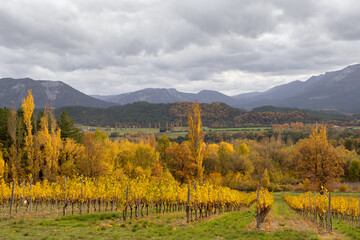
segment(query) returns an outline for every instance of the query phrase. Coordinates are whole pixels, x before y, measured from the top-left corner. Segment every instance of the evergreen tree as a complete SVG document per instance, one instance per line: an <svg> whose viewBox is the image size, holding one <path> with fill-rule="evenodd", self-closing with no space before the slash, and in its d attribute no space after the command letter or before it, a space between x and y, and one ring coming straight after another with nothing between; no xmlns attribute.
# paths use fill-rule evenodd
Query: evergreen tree
<svg viewBox="0 0 360 240"><path fill-rule="evenodd" d="M70 117L67 111L64 111L60 116L59 120L58 125L61 130L61 137L64 141L66 138L70 138L75 140L78 142L80 142L82 137L82 135L80 131L74 124L74 122Z"/></svg>

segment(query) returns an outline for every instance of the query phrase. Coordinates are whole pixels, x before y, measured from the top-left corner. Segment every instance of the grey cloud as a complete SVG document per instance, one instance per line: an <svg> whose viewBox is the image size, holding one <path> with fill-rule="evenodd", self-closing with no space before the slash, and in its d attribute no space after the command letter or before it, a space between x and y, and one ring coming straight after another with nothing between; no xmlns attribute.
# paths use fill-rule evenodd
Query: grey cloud
<svg viewBox="0 0 360 240"><path fill-rule="evenodd" d="M62 80L86 93L116 94L145 87L174 87L183 90L194 91L206 88L233 93L255 90L263 90L276 84L287 82L302 77L358 62L360 29L356 24L359 20L360 7L357 1L270 0L208 1L142 0L105 0L100 2L95 0L59 1L54 2L44 0L15 2L6 0L0 7L0 71L10 77L21 77L26 76L38 79L46 79Z"/></svg>

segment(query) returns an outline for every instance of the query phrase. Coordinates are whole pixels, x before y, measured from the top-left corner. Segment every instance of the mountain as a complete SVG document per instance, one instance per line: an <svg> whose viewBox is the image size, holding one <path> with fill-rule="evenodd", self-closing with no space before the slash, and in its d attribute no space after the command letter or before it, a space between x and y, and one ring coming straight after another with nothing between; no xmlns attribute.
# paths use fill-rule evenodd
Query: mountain
<svg viewBox="0 0 360 240"><path fill-rule="evenodd" d="M10 78L2 78L0 81L0 107L11 107L12 103L18 108L22 105L22 98L26 98L28 89L32 89L32 93L34 98L35 108L44 108L46 104L50 105L55 108L66 106L74 106L76 105L81 106L104 107L115 105L110 103L94 98L84 94L61 81L36 81L29 78L16 79Z"/></svg>
<svg viewBox="0 0 360 240"><path fill-rule="evenodd" d="M43 108L47 102L56 108L64 106L73 106L77 105L81 106L102 107L117 105L123 105L137 102L160 103L191 102L196 101L203 103L221 102L233 107L241 108L249 110L256 107L267 106L285 107L294 108L317 110L356 112L360 112L360 64L349 66L341 70L329 72L317 76L313 76L306 81L295 81L274 87L264 92L254 92L236 95L231 97L216 91L204 90L197 93L188 93L180 92L173 88L168 89L164 88L149 88L133 92L116 95L104 96L88 96L60 81L35 81L29 78L19 79L6 78L0 79L0 106L11 106L12 101L18 108L21 104L21 99L25 97L28 89L32 88L36 107Z"/></svg>
<svg viewBox="0 0 360 240"><path fill-rule="evenodd" d="M251 92L230 97L221 93L216 91L204 90L196 94L180 92L175 89L153 88L149 88L133 92L118 95L106 96L93 96L96 98L121 105L142 101L153 103L172 103L182 101L198 101L202 103L222 102L230 106L247 109L249 110L256 107L273 105L279 107L302 108L300 109L343 111L350 112L360 112L360 93L360 64L352 65L340 70L326 73L317 76L313 76L306 81L295 81L274 87L264 92Z"/></svg>
<svg viewBox="0 0 360 240"><path fill-rule="evenodd" d="M360 112L360 105L358 104L360 101L360 64L352 65L340 70L326 73L317 76L313 76L304 82L300 81L296 81L271 88L269 91L250 93L233 96L238 102L237 107L249 109L256 107L267 105L317 110L330 109L347 111L352 112Z"/></svg>
<svg viewBox="0 0 360 240"><path fill-rule="evenodd" d="M160 103L164 103L187 102L198 101L201 103L205 103L220 102L225 103L231 106L236 105L236 100L226 95L216 91L204 90L196 94L192 93L188 93L180 92L173 88L168 89L164 88L148 88L133 92L116 95L102 96L97 95L93 95L93 97L102 100L117 104L122 105L128 104L136 102Z"/></svg>
<svg viewBox="0 0 360 240"><path fill-rule="evenodd" d="M192 101L192 94L179 92L173 88L168 89L162 88L148 88L133 92L116 95L102 96L95 95L92 97L121 105L137 102L160 103L170 103L182 101Z"/></svg>

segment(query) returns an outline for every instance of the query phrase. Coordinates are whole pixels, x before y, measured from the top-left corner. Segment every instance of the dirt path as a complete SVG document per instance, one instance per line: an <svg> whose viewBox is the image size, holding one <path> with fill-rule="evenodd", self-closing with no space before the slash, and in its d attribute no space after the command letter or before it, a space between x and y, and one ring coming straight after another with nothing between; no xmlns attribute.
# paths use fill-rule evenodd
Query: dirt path
<svg viewBox="0 0 360 240"><path fill-rule="evenodd" d="M329 232L308 219L298 214L288 206L281 195L274 195L274 203L270 211L267 215L264 221L260 226L260 230L268 232L273 232L286 229L289 229L297 231L305 231L316 232L319 239L333 240L337 239L341 240L346 238L345 236L337 232L333 231ZM254 229L256 226L256 219L248 227L248 229Z"/></svg>

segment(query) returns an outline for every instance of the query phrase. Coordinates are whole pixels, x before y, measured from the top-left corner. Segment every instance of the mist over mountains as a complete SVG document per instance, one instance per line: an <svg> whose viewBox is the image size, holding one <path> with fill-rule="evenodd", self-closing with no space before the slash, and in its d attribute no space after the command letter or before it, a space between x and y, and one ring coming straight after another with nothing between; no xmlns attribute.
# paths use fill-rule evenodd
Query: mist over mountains
<svg viewBox="0 0 360 240"><path fill-rule="evenodd" d="M13 102L17 107L21 106L21 99L26 97L27 89L32 89L36 107L43 108L46 104L50 104L55 108L69 106L108 107L114 105L123 105L137 102L160 103L168 103L196 101L203 103L221 102L233 107L248 109L268 105L316 110L334 110L352 112L360 112L360 69L360 64L356 64L337 71L330 72L309 78L307 81L295 81L274 87L264 92L254 92L241 94L233 96L228 96L219 92L210 90L204 90L197 93L190 93L180 92L173 88L168 89L164 88L148 88L133 92L116 95L101 96L101 95L88 96L60 81L36 81L28 78L18 79L6 78L0 79L0 106L10 107Z"/></svg>

